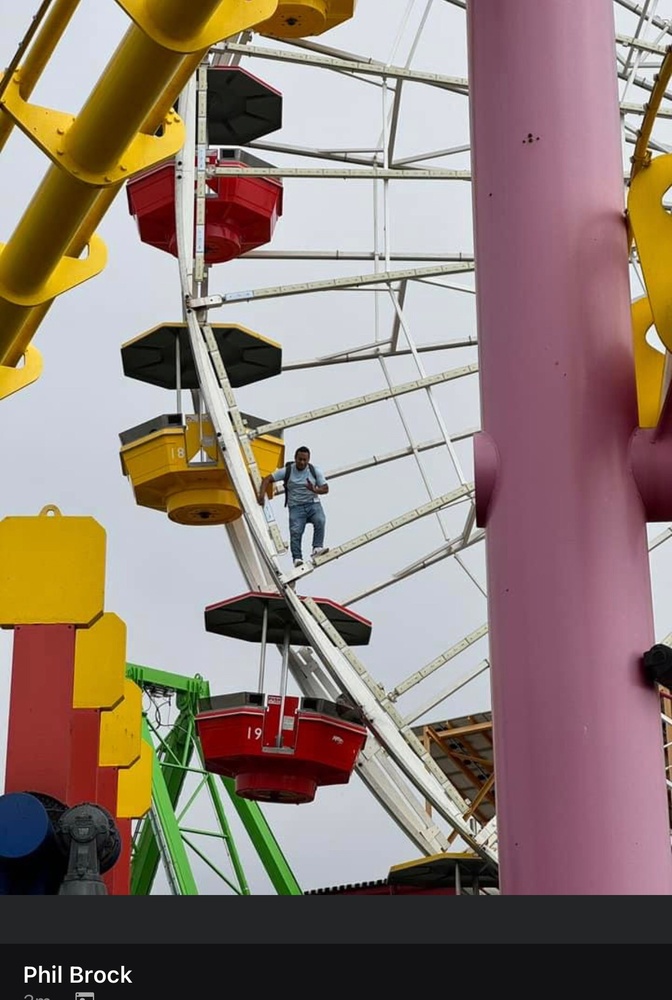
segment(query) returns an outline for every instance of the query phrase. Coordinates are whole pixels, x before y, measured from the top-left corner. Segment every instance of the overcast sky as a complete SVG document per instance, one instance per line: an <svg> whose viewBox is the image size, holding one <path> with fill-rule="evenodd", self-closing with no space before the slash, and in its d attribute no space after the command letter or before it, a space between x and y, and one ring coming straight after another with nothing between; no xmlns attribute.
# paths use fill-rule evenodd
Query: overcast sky
<svg viewBox="0 0 672 1000"><path fill-rule="evenodd" d="M213 693L255 689L258 648L204 632L203 608L247 590L223 528L177 526L160 513L138 507L120 469L118 433L156 415L175 411L174 394L123 377L120 344L161 323L181 320L180 283L175 259L141 243L122 191L99 228L110 255L104 273L56 301L33 341L44 356L44 374L36 384L2 402L0 516L32 515L51 502L68 515L92 515L106 529L108 541L106 607L127 622L129 661L186 675L200 673L210 680ZM472 253L470 186L465 180L394 181L389 186L387 205L369 180L286 179L284 183L284 211L268 249L372 252L376 223L380 250L384 226L394 255ZM372 675L389 689L487 620L482 545L464 552L466 571L450 559L352 605L374 623L371 645L358 652ZM265 813L303 889L385 877L389 867L419 854L356 777L348 786L321 789L309 806L264 806ZM472 375L394 404L381 403L286 431L287 458L303 443L311 448L313 461L327 472L441 435L432 402L452 435L479 425L477 378ZM324 70L247 58L242 65L283 93L283 127L266 141L315 149L370 150L380 144L383 103L380 87ZM393 312L387 292L329 292L231 305L212 313L212 322L237 322L281 343L285 365L389 337ZM314 41L396 65L405 65L423 15L427 17L410 65L417 70L466 77L465 13L446 0L385 0L383 18L380 0L359 0L354 19ZM424 481L413 458L335 480L326 501L328 545L337 545L458 486L461 478L472 479L470 438L455 444L458 470L444 448L423 457ZM307 369L239 390L242 410L272 420L364 394L419 377L407 356L382 369L375 361ZM39 104L76 114L127 27L127 17L112 0L84 0L32 100ZM300 592L343 602L430 552L461 529L465 510L425 519L319 570L300 584ZM405 84L396 139L397 158L468 145L468 110L465 96L417 84ZM472 276L443 280L464 286L463 292L415 282L409 289L403 314L416 344L438 343L476 336ZM210 290L215 293L372 272L374 261L244 260L211 269ZM0 240L7 240L46 170L46 160L18 130L0 156ZM0 62L6 66L29 23L32 5L0 0ZM409 712L488 655L484 638L399 707ZM422 720L447 719L490 709L487 674ZM475 362L474 348L422 354L423 369L430 374ZM242 834L237 839L254 893L272 891ZM326 161L256 151L274 165L329 166ZM6 705L12 633L0 633L0 665ZM427 160L422 165L467 169L467 153ZM268 688L279 679L279 656L271 649L267 667ZM278 499L273 510L286 538L286 513ZM393 260L391 268L420 267L423 261ZM202 873L201 892L222 890ZM655 556L654 581L660 577L662 556Z"/></svg>

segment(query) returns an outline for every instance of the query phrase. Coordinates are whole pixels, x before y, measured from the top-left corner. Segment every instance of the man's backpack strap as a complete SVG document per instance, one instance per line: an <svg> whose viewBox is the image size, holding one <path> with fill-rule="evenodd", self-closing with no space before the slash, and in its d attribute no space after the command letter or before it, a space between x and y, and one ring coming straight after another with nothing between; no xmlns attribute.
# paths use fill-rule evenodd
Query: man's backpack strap
<svg viewBox="0 0 672 1000"><path fill-rule="evenodd" d="M287 489L293 463L291 461L286 463L285 468L285 473L283 482L285 495L285 507L288 503L288 489ZM308 467L314 482L316 482L316 474L315 469L312 463L308 463Z"/></svg>
<svg viewBox="0 0 672 1000"><path fill-rule="evenodd" d="M284 490L285 496L284 505L287 506L288 502L288 489L287 489L291 471L292 462L287 462L285 466L284 485Z"/></svg>

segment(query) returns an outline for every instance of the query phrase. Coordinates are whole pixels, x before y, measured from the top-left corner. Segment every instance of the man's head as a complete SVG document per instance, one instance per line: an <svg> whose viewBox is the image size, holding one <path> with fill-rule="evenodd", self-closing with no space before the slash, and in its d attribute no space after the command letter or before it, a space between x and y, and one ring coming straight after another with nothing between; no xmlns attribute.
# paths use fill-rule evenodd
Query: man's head
<svg viewBox="0 0 672 1000"><path fill-rule="evenodd" d="M295 463L298 470L302 470L305 469L309 462L310 458L310 452L308 448L303 446L296 450L295 455Z"/></svg>

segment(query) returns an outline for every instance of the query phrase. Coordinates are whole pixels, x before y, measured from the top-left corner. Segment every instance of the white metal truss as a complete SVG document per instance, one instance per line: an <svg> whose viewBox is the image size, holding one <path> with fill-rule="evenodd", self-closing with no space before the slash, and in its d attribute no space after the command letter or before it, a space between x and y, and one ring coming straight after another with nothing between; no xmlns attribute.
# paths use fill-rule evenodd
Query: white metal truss
<svg viewBox="0 0 672 1000"><path fill-rule="evenodd" d="M244 510L244 519L228 533L250 587L269 587L282 593L311 642L312 671L308 675L298 667L296 650L291 657L292 673L305 694L325 689L331 697L343 689L363 707L373 734L358 765L358 772L378 799L420 849L428 854L447 847L448 842L424 807L423 798L486 861L497 863L489 848L477 842L473 825L462 818L469 805L449 782L391 702L383 706L383 692L312 601L296 597L291 576L281 571L266 517L257 503L249 473L255 474L246 454L250 434L236 424L236 404L207 321L207 307L218 304L212 296L193 294L193 247L189 236L197 219L196 240L201 216L190 194L194 189L196 171L189 166L204 159L185 147L176 187L178 230L183 291L187 304L186 315L203 398L214 425L228 471ZM417 380L412 385L389 390L347 403L347 407L362 405L476 371L475 365L448 375ZM397 523L376 528L376 536L471 493L472 486L463 486L449 495L430 501L423 509L407 512ZM402 272L398 277L406 279L427 274L452 273L454 266ZM197 85L193 80L184 98L185 115L196 106ZM370 275L372 282L390 281L398 275ZM367 540L360 537L343 546L344 551ZM314 668L319 663L322 669L321 678ZM457 267L473 269L472 262ZM343 412L343 404L333 412ZM264 432L276 428L265 425Z"/></svg>
<svg viewBox="0 0 672 1000"><path fill-rule="evenodd" d="M359 251L308 247L283 251L270 247L248 253L241 260L324 261L334 269L327 278L251 288L210 289L199 251L199 227L204 219L193 189L203 198L203 176L234 174L234 168L197 168L206 161L191 128L177 176L178 242L185 313L203 397L244 516L227 528L231 548L251 589L279 591L301 626L311 646L290 650L290 673L304 694L332 698L345 691L363 708L371 734L357 766L358 776L418 849L427 854L449 849L455 835L490 864L497 864L496 818L481 824L470 815L469 803L439 768L413 730L422 719L449 706L454 695L488 673L487 623L465 629L464 634L421 666L408 665L393 685L381 685L331 626L314 601L296 596L296 580L395 532L418 524L422 518L435 518L444 542L400 561L386 578L354 584L346 606L389 591L417 575L450 563L467 586L485 595L484 583L465 557L482 544L485 532L475 529L473 487L454 446L472 436L475 429L448 430L460 422L459 412L447 415L435 394L437 387L477 372L476 362L428 374L421 359L436 352L474 348L475 339L468 329L460 339L419 344L409 290L435 288L473 295L473 284L457 285L445 279L461 274L468 280L476 265L469 251L428 255L420 243L402 254L390 238L393 214L390 185L471 179L469 170L437 167L436 160L468 153L468 146L448 135L428 136L429 149L398 155L397 146L402 113L400 95L406 86L425 86L460 101L467 93L466 80L416 69L410 66L431 2L408 4L415 16L407 26L407 64L372 60L307 40L253 42L250 34L215 49L212 60L221 63L268 60L377 84L381 95L381 129L368 148L320 148L257 140L249 148L271 151L292 161L277 167L248 168L249 176L276 176L298 182L360 179L373 186L374 246ZM425 500L338 544L306 569L283 571L283 547L271 512L256 503L258 476L249 442L261 434L330 419L378 402L395 407L405 444L327 473L329 480L360 474L412 458ZM356 364L376 365L387 388L341 398L296 414L280 416L251 431L245 427L209 326L211 309L322 292L373 293L376 306L375 333L363 330L338 351L325 352L317 339L314 357L285 364L282 373ZM670 23L656 13L657 3L614 0L630 21L615 37L626 142L635 140L656 72L672 34ZM402 406L404 397L423 398L434 416L435 438L419 440ZM433 453L442 455L455 483L452 489L436 490L426 461ZM186 118L197 116L198 86L196 79L187 87L181 108ZM358 274L338 272L340 263L373 261L373 270ZM377 311L384 295L393 306L389 331ZM416 689L424 694L403 712L396 703ZM652 553L672 536L668 527L649 542ZM464 0L443 0L434 10L464 8ZM307 158L334 164L330 167L295 166ZM391 364L404 359L406 377L401 380ZM663 136L652 137L651 148L668 149ZM660 120L672 118L672 105L662 106ZM462 512L457 527L441 518ZM408 364L416 370L409 381ZM196 221L196 245L191 241Z"/></svg>

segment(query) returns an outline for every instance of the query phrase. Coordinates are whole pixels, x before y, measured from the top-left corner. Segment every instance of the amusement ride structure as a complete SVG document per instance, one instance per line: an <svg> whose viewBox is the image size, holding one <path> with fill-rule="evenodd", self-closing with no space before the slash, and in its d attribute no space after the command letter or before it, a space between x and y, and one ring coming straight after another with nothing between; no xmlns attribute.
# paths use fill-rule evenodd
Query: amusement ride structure
<svg viewBox="0 0 672 1000"><path fill-rule="evenodd" d="M119 432L121 468L137 505L198 536L226 529L229 556L245 582L238 592L212 595L200 626L259 655L244 691L191 669L181 675L127 661L125 623L105 606L105 531L98 522L44 503L39 514L0 520L0 626L14 631L4 796L0 796L0 885L4 893L149 894L160 876L176 895L201 892L195 863L226 892L250 893L230 817L235 812L277 894L304 892L271 829L265 807L307 809L333 786L362 781L421 860L390 872L390 884L426 892L437 869L445 891L520 894L669 894L672 890L668 761L671 669L665 632L655 636L651 574L671 530L669 358L672 324L665 260L672 255L672 224L664 196L672 181L664 130L669 111L672 25L656 0L411 0L390 5L400 19L387 60L357 51L358 21L371 33L381 12L371 0L115 0L128 24L108 64L76 115L32 102L32 93L79 10L81 0L45 0L35 13L0 84L0 144L18 128L49 162L44 178L0 253L0 396L5 410L42 375L42 358L33 340L57 299L102 272L108 255L96 230L119 195L143 244L173 259L182 310L119 342L121 365L135 392L167 400L161 412ZM291 459L307 424L312 453L332 485L329 550L292 567L275 504L256 500L262 479ZM430 33L468 38L468 60L460 76L418 67ZM314 100L316 146L286 140L293 118L286 92L263 77L274 65L287 73L293 99ZM377 132L368 145L338 146L336 136L358 116ZM320 214L344 221L344 247L319 248ZM286 357L292 326L311 326L312 357ZM451 233L468 226L473 206L474 236L469 250L445 249ZM214 824L197 830L188 814L207 802ZM450 146L450 117L462 123L462 141ZM357 179L369 192L344 208ZM289 197L313 184L325 194ZM474 697L477 710L452 710Z"/></svg>

